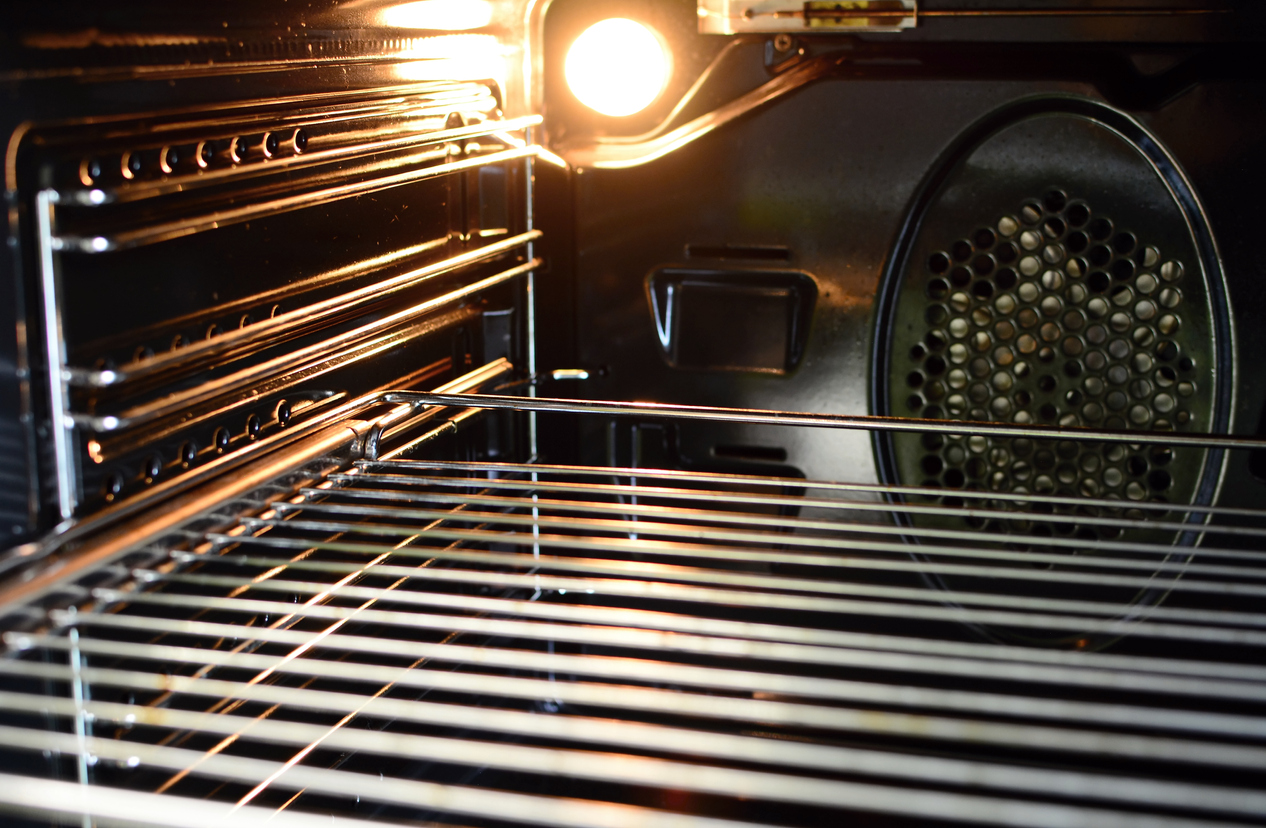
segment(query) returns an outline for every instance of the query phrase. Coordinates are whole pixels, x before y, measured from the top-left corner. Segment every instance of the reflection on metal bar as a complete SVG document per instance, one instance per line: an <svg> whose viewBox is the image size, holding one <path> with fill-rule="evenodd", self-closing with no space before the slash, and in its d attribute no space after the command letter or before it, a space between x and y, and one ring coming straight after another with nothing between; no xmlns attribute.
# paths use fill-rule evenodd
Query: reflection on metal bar
<svg viewBox="0 0 1266 828"><path fill-rule="evenodd" d="M513 710L377 698L370 700L351 694L254 686L222 681L181 682L182 692L243 698L322 711L346 712L434 725L468 727L473 729L586 744L595 742L636 750L660 752L667 751L781 767L797 767L829 772L848 767L868 776L886 776L923 782L1046 795L1083 797L1126 803L1141 801L1255 815L1266 810L1266 795L1208 786L1117 777L1108 780L1083 773L1018 768L988 763L887 753L874 750L778 741L766 738L722 734L657 725L639 725L616 720L587 717L545 717ZM209 732L223 733L240 723L184 711L146 709L138 716L136 706L94 702L88 709L98 719L164 727L209 728ZM66 716L65 703L36 696L0 693L0 703L13 710L47 710ZM344 748L374 751L375 733L366 737L352 735L342 740ZM698 789L689 770L675 784L690 789ZM121 685L144 690L147 674L136 674L139 681ZM615 781L629 781L625 775L618 774ZM252 731L252 738L269 737ZM295 733L303 726L288 728Z"/></svg>
<svg viewBox="0 0 1266 828"><path fill-rule="evenodd" d="M942 595L926 589L833 582L817 588L819 595L843 594L858 597L838 598L721 588L710 584L759 588L760 576L740 576L695 569L688 577L683 566L672 573L675 578L707 586L658 581L622 580L461 570L449 568L418 572L410 576L425 580L513 588L553 590L657 601L675 601L710 605L948 623L988 624L1040 630L1060 630L1076 635L1099 633L1266 648L1266 633L1257 630L1208 625L1237 625L1254 628L1266 625L1266 615L1168 607L1147 607L1146 616L1188 622L1184 624L1138 620L1131 605L1063 599L1018 598L992 593L954 591ZM270 590L311 590L312 586L296 587L294 582L255 584L249 579L137 572L144 579L204 585L241 586ZM295 569L336 572L346 564L304 561L288 564ZM336 550L376 552L382 548L365 545L325 543L319 546ZM312 542L277 540L275 545L282 548L313 548ZM238 562L248 565L280 565L275 559L242 558ZM943 605L948 599L961 604L1003 609L970 609L963 606ZM416 600L409 592L392 598L405 603ZM362 595L353 587L341 590L347 596ZM523 546L532 544L530 536L519 539ZM900 599L934 604L896 603ZM818 585L802 578L798 584ZM384 568L383 574L403 574ZM1028 611L1014 611L1020 605Z"/></svg>
<svg viewBox="0 0 1266 828"><path fill-rule="evenodd" d="M668 632L676 635L656 638L654 646L673 650L700 635L711 639L708 647L736 646L727 639L791 643L822 647L1050 665L1083 669L1184 676L1199 674L1203 683L1218 677L1250 682L1266 682L1266 667L1245 664L1035 648L771 624L608 606L495 598L439 592L408 593L411 605L424 612L378 611L369 617L384 625L434 629L429 619L442 611L518 616L528 619ZM94 589L94 598L104 604L134 603L221 609L242 612L280 612L281 602L241 597L223 598L197 595ZM337 620L349 616L348 607L285 603L287 613ZM557 628L555 624L542 636L598 644L589 626ZM533 639L532 627L517 633ZM455 622L445 620L445 629L452 629ZM11 641L23 640L15 634Z"/></svg>
<svg viewBox="0 0 1266 828"><path fill-rule="evenodd" d="M1133 529L1141 528L1180 531L1189 530L1191 525L1153 519L1108 517L951 506L799 497L790 495L766 495L720 490L706 490L603 483L561 483L555 480L529 480L496 478L486 481L489 488L504 490L542 490L551 492L639 497L649 500L677 500L721 504L738 504L847 511L916 514L995 519L1004 521L1037 520L1054 524L1072 524ZM468 484L459 478L368 473L354 476L337 474L330 477L341 482L354 481L378 485L461 488ZM890 531L908 537L965 537L996 543L1017 542L994 534L918 527L876 528L872 523L855 531L883 534ZM444 495L368 487L338 491L339 498L395 501L413 504ZM1125 551L1148 551L1148 545L1133 542L1065 540L1042 537L1029 541L1035 546L1068 546ZM1226 526L1207 527L1201 524L1200 533L1261 537L1264 529L1254 527ZM1210 555L1252 560L1262 555L1247 551L1210 549ZM673 507L655 505L653 514L670 515ZM768 526L778 525L773 518L762 517L750 519ZM1115 501L1114 509L1134 509L1133 502ZM780 478L782 488L797 487L792 479ZM1188 506L1165 505L1167 511L1188 511ZM838 528L853 530L852 524L832 523ZM583 504L575 508L596 508L601 504ZM1167 545L1169 555L1178 551ZM640 511L634 504L630 514ZM799 529L809 527L797 522ZM573 501L555 501L567 505Z"/></svg>
<svg viewBox="0 0 1266 828"><path fill-rule="evenodd" d="M82 198L76 202L94 206L100 203L123 203L178 192L190 192L202 187L222 183L225 178L237 180L280 172L298 167L309 167L336 160L430 144L436 144L521 130L540 123L543 119L538 115L530 115L503 121L492 121L448 129L432 129L411 134L319 150L310 149L299 155L271 158L266 165L238 166L198 171L197 175L171 176L160 180L128 183L114 191L105 191L105 202ZM406 105L405 109L415 121L429 114L433 118L445 116L461 101L438 100L422 105ZM386 114L385 110L373 110L360 117L380 117ZM273 118L261 119L260 124L274 123ZM472 97L468 103L478 103L479 99ZM72 197L81 193L65 194Z"/></svg>
<svg viewBox="0 0 1266 828"><path fill-rule="evenodd" d="M271 378L306 369L310 375L309 361L327 362L337 359L336 349L346 348L349 353L358 349L380 349L416 335L417 331L394 331L400 326L417 321L433 311L529 272L540 266L542 260L538 258L471 283L306 348L294 351L222 378L210 386L197 386L184 393L170 394L155 402L133 408L119 415L76 415L76 422L98 433L104 433L138 427L164 417L179 417L182 429L191 423L191 410L207 402L224 396L233 390L249 389L251 400L256 396L259 384ZM144 439L153 440L155 435L149 432Z"/></svg>
<svg viewBox="0 0 1266 828"><path fill-rule="evenodd" d="M0 810L31 818L60 819L83 814L103 825L131 828L139 824L159 828L222 828L229 820L235 828L313 828L311 817L294 814L281 814L270 809L252 808L231 811L229 806L192 798L167 796L103 787L85 788L71 783L10 774L0 774ZM406 828L400 823L369 822L331 815L320 822L329 828Z"/></svg>
<svg viewBox="0 0 1266 828"><path fill-rule="evenodd" d="M376 684L392 682L409 687L488 696L529 699L554 698L582 706L823 729L1067 752L1152 758L1184 764L1266 769L1266 749L1249 745L1149 735L1154 730L1201 734L1213 738L1262 737L1261 722L1250 717L1129 705L1092 703L983 692L958 692L929 688L853 681L818 682L819 696L838 703L938 710L955 716L897 713L845 706L826 706L773 693L781 677L763 673L711 670L686 678L698 688L666 690L619 683L555 682L466 671L422 670L306 657L290 661L254 654L232 654L214 650L84 639L85 652L150 660L163 664L216 664L277 671L297 676ZM88 678L97 683L203 694L198 679L91 667ZM627 669L619 670L610 658L571 658L586 668L579 672L616 682L677 675L676 664L626 659ZM527 669L545 669L554 657L503 649L482 654L482 665L514 664ZM388 642L339 635L330 644L397 657L412 656L420 645L394 641L411 652L387 651ZM1045 721L1064 726L1085 724L1138 730L1148 735L1059 728L1023 720ZM70 646L66 640L40 635L27 640L30 645L59 650ZM706 689L721 687L764 695L754 698L706 694ZM61 668L25 663L32 676L55 676ZM219 625L201 624L205 637L220 637ZM158 629L194 629L162 619ZM0 661L0 672L13 674L16 664ZM986 720L1001 716L1021 721L999 723Z"/></svg>
<svg viewBox="0 0 1266 828"><path fill-rule="evenodd" d="M968 575L995 579L1145 589L1157 585L1156 573L1175 573L1175 580L1164 585L1173 591L1266 598L1266 584L1246 584L1237 579L1266 579L1266 572L1250 568L1200 565L1166 561L1116 561L1115 566L1099 564L1098 557L1053 559L1066 566L1056 569L1002 567L788 552L650 540L643 537L682 537L743 543L778 542L756 534L673 532L670 525L638 522L638 537L597 538L580 546L563 540L572 536L538 534L538 527L582 529L593 526L594 521L558 520L534 515L516 516L469 512L470 520L531 527L535 544L595 550L605 545L607 551L673 559L687 557L719 562L738 561L818 567L840 570L861 570ZM296 531L348 533L402 537L417 529L406 526L342 523L334 521L251 519L245 521L249 527L284 526ZM791 537L783 545L817 549L908 553L902 544L798 537ZM931 556L954 556L1022 562L1028 555L1023 552L964 550L954 547L932 547ZM446 540L469 540L493 543L498 539L494 530L433 530L428 536ZM1068 566L1144 570L1153 573L1147 577L1070 570ZM1237 580L1177 579L1182 573L1236 576ZM599 531L628 534L629 523L606 521ZM610 563L586 567L584 571L630 572L628 567ZM578 565L567 560L552 560L551 568L574 569ZM676 568L667 565L661 572L664 578L673 578ZM782 588L782 578L769 578L770 588ZM444 512L429 512L432 517Z"/></svg>
<svg viewBox="0 0 1266 828"><path fill-rule="evenodd" d="M38 573L0 592L0 611L15 608L23 601L33 600L55 587L59 580L110 563L130 549L132 544L156 539L158 533L222 500L234 497L251 486L294 470L318 457L332 457L355 446L361 437L356 428L367 429L369 424L352 418L381 401L381 394L373 393L327 410L314 417L257 442L243 451L231 453L155 486L140 495L113 505L80 523L70 523L41 540L13 548L0 556L0 574L48 559L68 544L79 542L168 501L210 481L231 478L223 489L179 506L168 505L160 519L146 521L143 528L134 529L135 536L80 550L75 559L56 570ZM442 388L453 390L473 390L510 372L514 366L503 357L448 382ZM395 407L385 418L402 418L412 414L422 422L439 413L440 408L415 414L411 405ZM265 467L262 474L226 474L254 462Z"/></svg>
<svg viewBox="0 0 1266 828"><path fill-rule="evenodd" d="M73 443L73 424L70 420L68 386L64 372L66 357L61 317L60 276L54 253L57 248L54 237L55 209L59 194L52 190L42 190L36 194L37 247L39 259L42 316L45 344L45 356L49 387L49 426L52 433L58 509L61 520L71 520L78 502L78 472Z"/></svg>
<svg viewBox="0 0 1266 828"><path fill-rule="evenodd" d="M710 472L706 473L680 469L630 468L614 466L555 465L540 463L468 462L409 459L377 462L360 461L357 465L362 468L491 472L499 475L507 473L613 478L630 477L677 480L718 484L738 484L765 487L865 493L883 495L947 496L952 492L943 488L829 481L795 478ZM1129 501L1049 494L983 491L964 489L952 491L953 496L966 500L994 500L1028 504L1035 503L1120 509L1124 507L1142 511L1179 511L1215 515L1266 519L1266 509L1241 508L1198 504L1165 504L1149 501ZM884 503L885 508L905 508L906 502Z"/></svg>
<svg viewBox="0 0 1266 828"><path fill-rule="evenodd" d="M53 248L84 253L98 253L165 241L297 209L317 206L346 198L370 194L434 177L503 162L523 159L536 154L536 147L528 146L491 153L462 160L436 164L419 169L326 188L322 190L281 197L263 203L255 203L161 224L151 225L118 233L112 236L72 237L54 237ZM447 157L447 150L441 149L428 153L428 160L441 161Z"/></svg>
<svg viewBox="0 0 1266 828"><path fill-rule="evenodd" d="M429 279L457 269L487 261L529 244L541 236L540 231L532 231L489 244L338 296L290 311L188 346L177 351L170 351L128 366L112 370L70 370L70 378L73 383L93 387L108 387L175 370L186 370L215 361L232 359L245 351L266 348L328 319L349 315L391 294L414 287Z"/></svg>
<svg viewBox="0 0 1266 828"><path fill-rule="evenodd" d="M1193 563L1184 558L1169 560L1177 554L1171 545L1141 542L1104 541L1053 537L1034 541L1035 545L1095 553L1093 557L1046 553L1033 550L984 549L974 546L919 545L919 555L1021 562L1059 564L1066 572L1069 567L1181 572L1266 580L1264 568ZM531 515L466 511L460 522L477 519L490 524L538 526L589 532L627 534L628 520L590 519L550 515L550 511L590 511L682 519L695 522L726 523L725 512L699 512L683 516L644 505L579 503L471 496L470 501L530 510L541 504ZM431 519L445 512L436 508L352 505L334 502L305 502L301 504L277 504L276 510L292 519L247 519L248 525L272 525L379 535L406 534L411 526L359 522L357 518L383 518L393 520ZM909 544L769 531L745 531L638 520L638 532L655 537L816 549L828 549L909 556ZM913 531L898 527L850 521L825 521L772 517L767 521L752 517L749 523L762 529L777 528L824 531L836 534L898 536L959 540L982 544L1004 545L1015 541L982 531L949 529L921 529ZM817 556L785 557L779 552L762 551L758 560L830 566L878 566L875 562ZM1266 553L1201 547L1199 558L1229 558L1260 564L1266 563ZM1109 557L1104 552L1144 553L1159 556L1153 559ZM995 516L1010 520L1031 519L1030 515L1003 512ZM1265 529L1243 534L1260 537L1266 534ZM1135 525L1151 528L1169 528L1140 522ZM1093 520L1081 520L1083 525L1101 525ZM748 556L748 552L738 551L734 560ZM728 549L716 557L730 558Z"/></svg>
<svg viewBox="0 0 1266 828"><path fill-rule="evenodd" d="M158 607L194 607L243 613L294 614L314 619L343 620L354 618L363 623L438 633L453 630L474 635L503 636L546 641L552 640L598 647L640 648L661 656L666 653L721 656L747 660L781 661L791 665L826 665L932 675L977 676L987 672L991 680L1082 687L1143 693L1266 702L1260 674L1252 677L1252 683L1216 680L1219 664L1207 664L1211 673L1196 679L1154 672L1144 673L1114 667L1111 661L1088 660L1082 664L1053 666L1022 663L1009 664L978 658L976 653L955 653L949 644L924 640L924 653L886 652L880 648L858 649L819 642L807 644L744 638L734 640L678 632L670 637L650 630L605 625L617 623L619 610L604 608L606 614L591 620L604 626L578 626L498 618L469 619L435 612L406 612L303 604L300 608L277 601L214 598L145 592L134 596L107 594L108 599ZM1229 733L1266 732L1262 724L1235 719ZM1201 663L1189 663L1185 669L1199 670ZM129 629L136 625L119 622ZM512 611L506 605L497 610ZM1243 672L1233 678L1247 678Z"/></svg>
<svg viewBox="0 0 1266 828"><path fill-rule="evenodd" d="M1035 426L988 422L973 422L859 415L849 415L632 402L510 397L494 395L450 395L398 392L387 395L388 401L481 408L631 416L655 419L668 418L769 425L825 427L874 431L918 433L975 434L999 437L1181 446L1253 450L1266 449L1265 438L1179 432L1133 431L1114 431L1052 426Z"/></svg>
<svg viewBox="0 0 1266 828"><path fill-rule="evenodd" d="M301 765L290 769L277 783L287 788L314 787L349 798L361 797L414 809L423 806L446 812L493 818L514 812L518 821L548 826L565 825L588 828L594 825L681 828L756 828L752 823L669 814L648 809L571 799L553 798L473 788L318 769ZM91 738L88 748L93 755L124 764L135 757L137 764L169 770L200 756L197 751ZM278 770L278 763L239 756L211 756L204 765L205 776L250 784ZM64 734L0 726L0 742L33 751L52 750L74 754ZM13 795L0 791L0 801L9 800ZM321 815L320 824L327 826L329 817ZM879 789L896 795L896 789ZM228 820L235 820L237 811Z"/></svg>

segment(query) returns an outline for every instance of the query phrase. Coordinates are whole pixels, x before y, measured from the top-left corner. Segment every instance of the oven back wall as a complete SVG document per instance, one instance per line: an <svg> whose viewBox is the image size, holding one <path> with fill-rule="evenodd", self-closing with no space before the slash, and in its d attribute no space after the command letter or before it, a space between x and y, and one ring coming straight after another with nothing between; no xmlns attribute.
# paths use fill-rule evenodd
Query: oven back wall
<svg viewBox="0 0 1266 828"><path fill-rule="evenodd" d="M870 412L871 351L882 275L918 192L972 126L1015 102L1041 95L1104 100L1092 85L1056 82L832 79L802 89L659 160L626 170L581 169L575 178L579 357L584 367L606 370L585 389L593 397L844 413ZM1153 112L1130 112L1169 146L1202 200L1222 250L1233 313L1243 320L1260 311L1259 264L1244 244L1265 215L1234 170L1261 170L1262 94L1255 81L1196 85ZM743 361L744 348L732 344L733 365L682 364L666 340L679 331L727 331L730 338L767 341L782 331L742 329L761 320L781 320L776 314L733 314L717 301L713 319L702 302L678 302L672 319L652 275L679 268L709 271L709 282L743 285L771 270L802 274L817 286L800 355L782 371L759 370ZM812 477L877 478L868 435L843 431L802 444L780 429L707 426L677 435L683 462L712 465L719 445L785 450L786 462ZM1261 392L1242 386L1236 396L1239 430L1255 431L1262 406ZM1238 323L1240 351L1263 347L1254 325ZM1016 205L977 205L965 208L964 222ZM1229 473L1246 476L1242 463Z"/></svg>

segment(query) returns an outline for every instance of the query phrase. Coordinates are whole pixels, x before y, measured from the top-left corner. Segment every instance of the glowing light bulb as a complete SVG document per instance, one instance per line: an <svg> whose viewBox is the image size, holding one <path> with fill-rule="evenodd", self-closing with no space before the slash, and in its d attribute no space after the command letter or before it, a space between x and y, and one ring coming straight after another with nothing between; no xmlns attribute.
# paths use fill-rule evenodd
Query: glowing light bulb
<svg viewBox="0 0 1266 828"><path fill-rule="evenodd" d="M650 105L663 91L670 75L670 57L658 35L643 24L625 18L611 18L595 24L583 32L572 45L566 57L564 71L569 88L583 104L603 114L617 117L635 114Z"/></svg>
<svg viewBox="0 0 1266 828"><path fill-rule="evenodd" d="M490 25L493 15L493 6L486 0L416 0L383 9L379 16L384 25L400 28L444 30L455 31L477 29Z"/></svg>

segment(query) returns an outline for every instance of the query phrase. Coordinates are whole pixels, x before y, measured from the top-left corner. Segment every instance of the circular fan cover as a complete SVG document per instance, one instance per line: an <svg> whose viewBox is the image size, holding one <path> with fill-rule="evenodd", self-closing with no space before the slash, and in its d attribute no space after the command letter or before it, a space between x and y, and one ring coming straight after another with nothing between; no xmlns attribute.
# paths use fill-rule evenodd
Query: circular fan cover
<svg viewBox="0 0 1266 828"><path fill-rule="evenodd" d="M1215 315L1197 245L1183 211L1148 158L1118 133L1088 118L1054 113L1025 118L995 132L962 155L924 208L901 273L891 274L887 346L881 357L887 414L941 419L1182 432L1215 430L1217 362ZM1171 556L1174 542L1192 542L1192 533L1130 528L1140 502L1190 503L1208 494L1209 454L1204 450L1153 445L930 434L891 435L887 467L899 483L935 487L946 493L931 499L954 508L969 502L995 515L965 515L957 508L910 517L911 525L988 533L1012 549L1036 553L1028 566L1059 567L1050 556L1093 556L1105 541L1154 544L1156 560ZM1144 592L1091 588L1078 591L1078 597L1136 603L1147 599ZM1016 500L1027 494L1076 496L1100 501L1102 505L1065 506ZM956 492L1005 492L1006 498L966 501ZM1183 511L1148 511L1148 517L1184 521ZM943 587L970 588L968 580L937 579ZM1024 519L1001 516L1023 507ZM1050 587L1024 590L1050 595Z"/></svg>

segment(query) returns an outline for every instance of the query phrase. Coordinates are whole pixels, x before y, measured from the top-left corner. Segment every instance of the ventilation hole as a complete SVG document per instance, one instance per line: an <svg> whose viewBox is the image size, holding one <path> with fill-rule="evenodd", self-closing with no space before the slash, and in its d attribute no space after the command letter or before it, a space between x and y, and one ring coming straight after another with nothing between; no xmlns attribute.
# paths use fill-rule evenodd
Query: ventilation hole
<svg viewBox="0 0 1266 828"><path fill-rule="evenodd" d="M178 456L181 464L187 467L191 465L195 460L197 455L197 447L195 443L191 441L187 441L182 443L179 449Z"/></svg>
<svg viewBox="0 0 1266 828"><path fill-rule="evenodd" d="M1119 254L1124 256L1130 254L1135 248L1137 240L1133 234L1126 232L1116 234L1112 241L1112 248Z"/></svg>
<svg viewBox="0 0 1266 828"><path fill-rule="evenodd" d="M158 478L161 473L163 464L161 456L157 454L152 454L144 461L142 469L142 476L146 483L151 483Z"/></svg>
<svg viewBox="0 0 1266 828"><path fill-rule="evenodd" d="M265 156L270 158L275 156L278 152L280 148L280 139L276 133L269 132L263 137L263 147Z"/></svg>
<svg viewBox="0 0 1266 828"><path fill-rule="evenodd" d="M910 357L912 360L917 362L923 360L927 353L924 347L919 344L915 344L910 351Z"/></svg>
<svg viewBox="0 0 1266 828"><path fill-rule="evenodd" d="M1110 279L1107 274L1102 271L1093 271L1087 279L1087 285L1092 292L1098 293L1102 293L1107 290L1111 283Z"/></svg>
<svg viewBox="0 0 1266 828"><path fill-rule="evenodd" d="M986 255L980 255L975 258L972 263L972 267L975 272L982 276L986 276L993 272L995 266L992 258Z"/></svg>
<svg viewBox="0 0 1266 828"><path fill-rule="evenodd" d="M926 455L922 461L922 467L925 473L931 476L939 475L942 472L944 465L940 457L933 455Z"/></svg>
<svg viewBox="0 0 1266 828"><path fill-rule="evenodd" d="M927 295L931 298L938 301L942 300L948 295L949 289L949 285L942 279L937 278L930 281L927 287Z"/></svg>
<svg viewBox="0 0 1266 828"><path fill-rule="evenodd" d="M999 246L994 250L994 256L999 263L1008 265L1014 263L1017 259L1019 255L1019 251L1014 244L1007 243Z"/></svg>
<svg viewBox="0 0 1266 828"><path fill-rule="evenodd" d="M121 168L122 174L126 179L130 179L134 178L142 173L144 169L144 162L141 153L137 152L125 152L121 159Z"/></svg>
<svg viewBox="0 0 1266 828"><path fill-rule="evenodd" d="M908 374L907 379L907 385L912 388L918 388L923 384L924 378L923 374L917 370Z"/></svg>
<svg viewBox="0 0 1266 828"><path fill-rule="evenodd" d="M1127 471L1133 476L1139 476L1143 474L1147 471L1148 465L1146 461L1143 457L1136 455L1132 455L1127 462Z"/></svg>
<svg viewBox="0 0 1266 828"><path fill-rule="evenodd" d="M951 247L951 254L954 260L960 262L964 262L970 258L973 252L973 248L970 242L965 240L961 240L954 243Z"/></svg>
<svg viewBox="0 0 1266 828"><path fill-rule="evenodd" d="M1113 226L1110 220L1101 217L1093 220L1088 227L1089 235L1097 241L1106 241L1112 234L1113 230Z"/></svg>
<svg viewBox="0 0 1266 828"><path fill-rule="evenodd" d="M1175 343L1169 340L1163 340L1156 345L1156 353L1159 359L1163 361L1168 362L1175 360L1179 354L1179 348Z"/></svg>
<svg viewBox="0 0 1266 828"><path fill-rule="evenodd" d="M287 425L291 420L292 412L289 402L284 400L279 402L275 411L275 417L278 424L283 427Z"/></svg>
<svg viewBox="0 0 1266 828"><path fill-rule="evenodd" d="M231 439L231 435L227 428L221 427L215 430L212 440L215 448L218 452L222 452L228 448Z"/></svg>
<svg viewBox="0 0 1266 828"><path fill-rule="evenodd" d="M947 487L952 488L961 488L966 481L963 473L960 469L950 468L943 474L942 479Z"/></svg>
<svg viewBox="0 0 1266 828"><path fill-rule="evenodd" d="M245 433L247 437L251 440L257 439L262 429L262 423L258 415L252 414L247 417Z"/></svg>
<svg viewBox="0 0 1266 828"><path fill-rule="evenodd" d="M940 252L936 252L931 255L928 262L928 267L931 272L937 274L943 274L948 270L950 263L948 256L944 253Z"/></svg>
<svg viewBox="0 0 1266 828"><path fill-rule="evenodd" d="M1193 370L1195 366L1195 362L1188 357L1184 357L1179 362L1179 369L1183 372L1189 372ZM1180 392L1181 394L1181 387Z"/></svg>
<svg viewBox="0 0 1266 828"><path fill-rule="evenodd" d="M1105 245L1098 245L1090 249L1087 255L1089 262L1096 267L1103 267L1108 264L1112 257L1110 249Z"/></svg>
<svg viewBox="0 0 1266 828"><path fill-rule="evenodd" d="M1045 236L1050 239L1058 239L1063 235L1066 229L1065 223L1058 218L1049 218L1043 224L1042 229Z"/></svg>
<svg viewBox="0 0 1266 828"><path fill-rule="evenodd" d="M929 357L923 367L928 376L937 376L944 372L946 366L944 360L936 356Z"/></svg>
<svg viewBox="0 0 1266 828"><path fill-rule="evenodd" d="M924 433L921 438L921 443L926 450L931 451L938 451L943 445L945 441L943 435L936 433Z"/></svg>
<svg viewBox="0 0 1266 828"><path fill-rule="evenodd" d="M1036 224L1042 217L1042 210L1040 205L1031 202L1026 204L1021 208L1020 213L1021 220L1027 224Z"/></svg>
<svg viewBox="0 0 1266 828"><path fill-rule="evenodd" d="M1135 272L1135 267L1133 262L1129 259L1121 258L1112 263L1111 270L1114 279L1121 281L1126 281L1132 278Z"/></svg>
<svg viewBox="0 0 1266 828"><path fill-rule="evenodd" d="M970 283L972 279L971 271L964 267L959 266L954 268L950 275L951 284L956 287L964 287Z"/></svg>
<svg viewBox="0 0 1266 828"><path fill-rule="evenodd" d="M934 332L930 332L924 337L924 341L930 351L939 351L945 346L945 341L942 336Z"/></svg>
<svg viewBox="0 0 1266 828"><path fill-rule="evenodd" d="M1067 202L1067 198L1065 193L1059 190L1050 190L1043 198L1043 205L1048 212L1053 213L1057 213L1061 211L1065 208Z"/></svg>
<svg viewBox="0 0 1266 828"><path fill-rule="evenodd" d="M996 241L996 237L993 231L987 228L980 228L976 233L973 240L977 249L982 250L986 250L992 247Z"/></svg>
<svg viewBox="0 0 1266 828"><path fill-rule="evenodd" d="M913 394L908 397L906 402L907 408L913 412L917 412L924 406L925 402L924 398L919 394Z"/></svg>
<svg viewBox="0 0 1266 828"><path fill-rule="evenodd" d="M107 475L102 484L102 496L108 501L113 501L122 491L124 487L124 481L122 475L116 471Z"/></svg>
<svg viewBox="0 0 1266 828"><path fill-rule="evenodd" d="M172 174L178 166L181 159L181 154L178 148L173 146L163 148L160 154L160 167L164 173Z"/></svg>
<svg viewBox="0 0 1266 828"><path fill-rule="evenodd" d="M925 318L929 325L939 326L943 324L948 317L948 313L945 307L941 305L930 305L925 312Z"/></svg>

